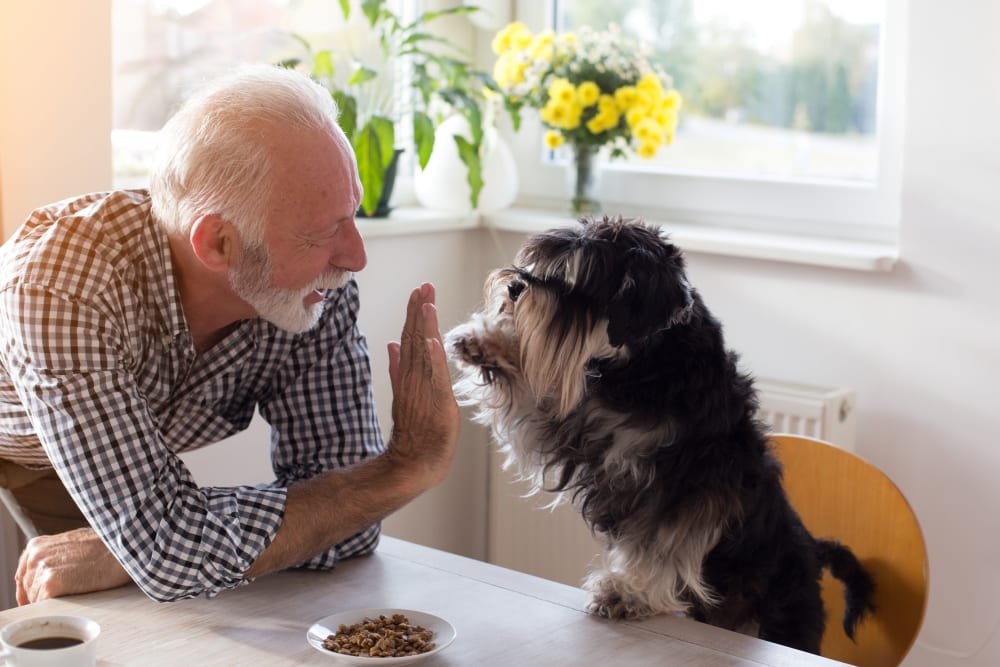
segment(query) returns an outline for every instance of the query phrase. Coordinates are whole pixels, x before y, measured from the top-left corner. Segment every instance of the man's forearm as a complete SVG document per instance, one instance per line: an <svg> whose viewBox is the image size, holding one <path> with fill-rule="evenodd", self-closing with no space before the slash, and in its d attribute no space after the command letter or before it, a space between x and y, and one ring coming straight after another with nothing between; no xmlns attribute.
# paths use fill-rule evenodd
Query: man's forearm
<svg viewBox="0 0 1000 667"><path fill-rule="evenodd" d="M285 512L281 527L272 542L248 570L245 576L252 578L291 567L303 562L376 523L418 496L426 488L414 484L414 480L387 453L348 468L331 471L289 487Z"/></svg>

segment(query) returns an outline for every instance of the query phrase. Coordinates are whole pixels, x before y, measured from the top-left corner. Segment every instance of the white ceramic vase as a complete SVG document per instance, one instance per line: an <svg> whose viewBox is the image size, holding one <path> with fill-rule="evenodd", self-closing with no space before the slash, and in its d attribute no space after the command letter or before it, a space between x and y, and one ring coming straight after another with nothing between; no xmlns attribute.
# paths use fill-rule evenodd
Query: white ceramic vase
<svg viewBox="0 0 1000 667"><path fill-rule="evenodd" d="M425 169L418 169L414 179L414 194L424 208L454 212L471 212L470 189L467 179L467 170L460 158L454 139L456 134L472 139L468 123L464 117L456 115L444 120L435 131L435 143L433 151ZM506 207L513 203L518 193L519 183L517 167L510 149L495 127L486 127L484 131L484 152L482 174L484 183L476 210L481 213L489 213Z"/></svg>

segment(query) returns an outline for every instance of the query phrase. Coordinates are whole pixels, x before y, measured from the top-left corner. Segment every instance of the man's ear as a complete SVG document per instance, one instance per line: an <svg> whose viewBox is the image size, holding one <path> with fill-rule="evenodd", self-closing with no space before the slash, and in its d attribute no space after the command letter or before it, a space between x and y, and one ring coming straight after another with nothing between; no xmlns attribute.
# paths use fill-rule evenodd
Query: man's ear
<svg viewBox="0 0 1000 667"><path fill-rule="evenodd" d="M227 271L234 259L234 253L237 247L238 235L234 226L217 214L207 214L197 218L192 225L189 236L189 240L194 253L206 268L213 271Z"/></svg>

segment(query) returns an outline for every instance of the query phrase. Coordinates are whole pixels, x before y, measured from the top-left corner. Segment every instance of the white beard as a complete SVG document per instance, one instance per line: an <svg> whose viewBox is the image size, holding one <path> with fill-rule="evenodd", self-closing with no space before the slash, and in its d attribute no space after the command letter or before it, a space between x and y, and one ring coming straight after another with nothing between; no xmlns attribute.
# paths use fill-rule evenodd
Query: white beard
<svg viewBox="0 0 1000 667"><path fill-rule="evenodd" d="M313 292L336 289L345 286L351 277L349 272L335 269L320 276L309 285L296 289L270 287L271 271L270 258L262 248L246 246L242 248L244 259L228 273L234 291L257 311L258 315L278 327L291 333L302 333L315 327L321 317L325 302L321 301L307 306L303 300Z"/></svg>

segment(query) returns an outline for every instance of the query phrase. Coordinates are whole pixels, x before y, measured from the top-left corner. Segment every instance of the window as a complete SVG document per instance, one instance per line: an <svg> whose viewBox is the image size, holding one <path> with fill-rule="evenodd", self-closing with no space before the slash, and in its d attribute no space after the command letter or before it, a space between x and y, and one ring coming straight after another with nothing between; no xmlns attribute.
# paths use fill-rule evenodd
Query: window
<svg viewBox="0 0 1000 667"><path fill-rule="evenodd" d="M518 0L518 18L536 31L550 26L560 32L586 25L601 31L614 21L624 33L653 45L652 59L670 74L685 100L674 144L648 161L637 157L604 165L602 199L648 217L872 240L891 240L897 219L902 96L901 2L893 0L554 0L547 4ZM521 181L539 197L558 184L560 165L550 156L521 142L520 165L530 174Z"/></svg>
<svg viewBox="0 0 1000 667"><path fill-rule="evenodd" d="M368 48L359 41L369 32L354 25L364 21L357 2L353 2L351 20L345 25L339 3L328 0L266 0L258 2L243 2L239 0L112 0L113 129L112 134L114 187L143 187L148 180L148 171L156 134L193 86L235 64L250 62L278 62L288 58L305 56L304 47L292 34L301 35L315 45L344 42L356 49Z"/></svg>

